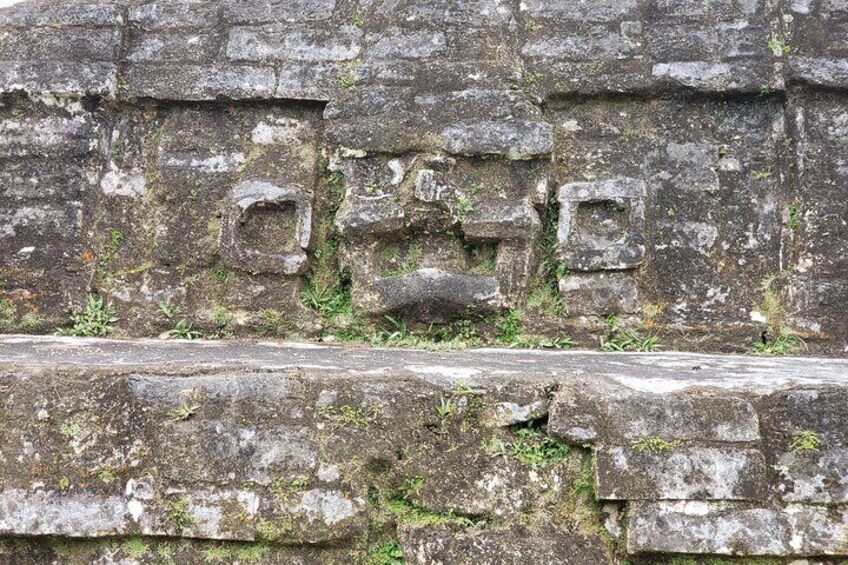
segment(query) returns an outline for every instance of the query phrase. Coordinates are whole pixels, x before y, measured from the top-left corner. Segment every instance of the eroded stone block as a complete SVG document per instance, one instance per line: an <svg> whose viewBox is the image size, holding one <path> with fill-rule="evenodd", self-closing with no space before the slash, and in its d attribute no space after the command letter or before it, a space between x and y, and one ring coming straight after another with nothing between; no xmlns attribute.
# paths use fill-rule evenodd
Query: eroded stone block
<svg viewBox="0 0 848 565"><path fill-rule="evenodd" d="M575 532L567 532L551 527L545 527L534 531L524 528L489 528L462 533L454 532L446 528L434 529L423 527L407 527L402 534L402 545L411 562L423 565L436 562L470 565L477 563L497 563L505 565L517 565L530 562L539 563L554 563L562 561L563 555L570 555L569 563L582 564L608 564L611 559L599 541Z"/></svg>
<svg viewBox="0 0 848 565"><path fill-rule="evenodd" d="M411 151L445 150L456 154L494 154L526 159L549 153L551 145L551 130L529 97L520 92L479 88L453 91L422 92L408 87L371 86L353 89L350 95L327 106L324 117L329 120L328 137L332 143L368 152L404 153Z"/></svg>
<svg viewBox="0 0 848 565"><path fill-rule="evenodd" d="M404 312L426 319L449 319L469 312L492 311L510 302L526 288L534 265L534 243L541 230L541 221L534 203L540 183L546 184L547 175L535 172L529 179L518 174L527 174L528 164L517 162L509 164L455 159L444 155L420 155L413 158L396 159L376 158L352 159L345 162L346 197L336 217L336 225L348 241L346 255L354 275L354 302L370 313ZM499 170L504 176L492 175Z"/></svg>
<svg viewBox="0 0 848 565"><path fill-rule="evenodd" d="M552 432L570 442L621 445L630 445L644 438L662 438L668 441L695 441L730 443L760 441L760 420L752 402L740 395L707 394L683 391L653 392L633 389L623 385L594 381L582 381L567 384L557 394L552 405L549 425Z"/></svg>
<svg viewBox="0 0 848 565"><path fill-rule="evenodd" d="M848 84L848 42L845 38L848 30L848 13L840 2L821 1L817 2L796 2L788 2L787 35L782 41L787 45L788 68L787 73L791 78L815 85L828 87L843 88Z"/></svg>
<svg viewBox="0 0 848 565"><path fill-rule="evenodd" d="M306 253L311 239L312 211L312 198L308 189L292 186L280 187L264 181L247 181L233 187L230 202L223 215L221 238L222 255L232 266L256 273L276 273L292 275L302 272L308 260Z"/></svg>
<svg viewBox="0 0 848 565"><path fill-rule="evenodd" d="M781 108L770 100L762 99L755 103L742 102L598 101L564 103L561 110L552 110L546 115L556 126L555 158L567 165L568 175L563 181L576 187L607 186L616 178L644 182L644 231L640 242L645 251L635 248L621 260L610 253L624 250L613 245L616 236L627 234L626 214L618 208L588 205L583 208L599 233L586 232L587 241L596 241L599 248L594 268L590 246L576 246L572 252L560 237L560 253L572 270L607 269L606 265L638 266L640 261L650 257L650 268L641 268L636 275L639 306L651 305L652 319L682 324L752 325L751 313L762 301L762 281L780 270L780 245L787 195L778 183L787 128ZM580 222L569 202L572 212L563 203L569 236L579 236ZM671 124L687 123L684 129ZM685 283L679 274L686 272Z"/></svg>
<svg viewBox="0 0 848 565"><path fill-rule="evenodd" d="M608 272L597 272L595 273L572 273L559 280L559 290L571 313L604 316L611 314L633 314L639 311L639 306L637 282L632 273Z"/></svg>
<svg viewBox="0 0 848 565"><path fill-rule="evenodd" d="M558 230L559 252L563 264L570 269L584 271L635 269L642 262L645 252L645 237L644 232L647 183L634 179L613 179L604 181L566 184L559 189L560 216Z"/></svg>
<svg viewBox="0 0 848 565"><path fill-rule="evenodd" d="M44 99L43 103L16 97L7 97L0 115L0 245L0 301L5 311L2 324L6 331L51 331L54 325L63 321L72 303L80 299L87 289L86 282L90 276L90 258L85 255L85 236L92 223L85 200L92 189L103 153L102 139L109 124L101 112L87 110L73 100Z"/></svg>
<svg viewBox="0 0 848 565"><path fill-rule="evenodd" d="M165 65L157 64L139 64L130 66L123 77L126 82L125 96L132 97L171 100L214 100L218 98L243 99L265 99L273 97L277 84L276 73L273 68L265 66L250 66L219 64L202 65L184 64Z"/></svg>
<svg viewBox="0 0 848 565"><path fill-rule="evenodd" d="M767 491L768 475L764 457L759 451L728 446L708 447L671 447L666 451L657 453L628 446L605 446L597 450L598 497L602 499L657 500L765 500Z"/></svg>
<svg viewBox="0 0 848 565"><path fill-rule="evenodd" d="M678 553L728 555L824 555L843 552L848 538L844 530L847 510L843 507L830 509L816 506L790 505L784 508L759 507L738 503L689 502L642 503L634 504L628 515L628 551L632 553Z"/></svg>

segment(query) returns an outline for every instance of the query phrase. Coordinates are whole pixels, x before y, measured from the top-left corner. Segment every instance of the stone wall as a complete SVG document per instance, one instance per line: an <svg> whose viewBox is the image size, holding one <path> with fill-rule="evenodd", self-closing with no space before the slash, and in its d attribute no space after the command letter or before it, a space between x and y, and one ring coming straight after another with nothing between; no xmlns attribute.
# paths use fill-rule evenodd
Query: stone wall
<svg viewBox="0 0 848 565"><path fill-rule="evenodd" d="M846 423L848 364L842 360L778 360L679 354L615 354L478 350L445 354L409 350L221 342L122 341L0 337L0 562L4 565L272 564L287 565L523 565L527 564L606 565L769 565L837 562L848 554L848 434Z"/></svg>
<svg viewBox="0 0 848 565"><path fill-rule="evenodd" d="M28 1L0 11L0 199L2 275L0 286L0 332L54 332L94 292L117 310L118 335L155 335L171 327L175 312L206 335L265 334L351 339L378 335L387 315L414 331L489 335L499 315L522 320L526 343L569 339L590 347L619 327L656 335L666 346L731 352L778 342L841 355L848 346L846 147L848 140L847 4L840 0L554 0L273 0L102 1Z"/></svg>

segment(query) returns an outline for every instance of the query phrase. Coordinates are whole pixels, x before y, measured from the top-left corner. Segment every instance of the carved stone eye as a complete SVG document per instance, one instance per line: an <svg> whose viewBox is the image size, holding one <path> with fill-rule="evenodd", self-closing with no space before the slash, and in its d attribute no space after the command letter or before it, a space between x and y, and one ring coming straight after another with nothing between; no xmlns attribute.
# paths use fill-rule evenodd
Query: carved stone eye
<svg viewBox="0 0 848 565"><path fill-rule="evenodd" d="M308 257L306 253L311 237L312 206L311 197L307 191L291 186L282 187L263 181L252 181L242 182L234 187L223 219L220 240L222 258L233 267L255 273L270 273L291 275L301 273L306 266Z"/></svg>

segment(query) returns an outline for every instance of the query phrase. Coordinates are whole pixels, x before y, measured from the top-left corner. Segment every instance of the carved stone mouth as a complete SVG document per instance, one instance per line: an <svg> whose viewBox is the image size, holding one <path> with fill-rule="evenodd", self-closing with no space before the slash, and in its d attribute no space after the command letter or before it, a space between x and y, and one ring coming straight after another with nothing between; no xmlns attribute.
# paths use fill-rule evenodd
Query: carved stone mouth
<svg viewBox="0 0 848 565"><path fill-rule="evenodd" d="M432 268L424 268L401 276L381 279L375 282L367 294L365 300L371 302L373 297L373 307L383 313L402 311L407 314L424 319L447 320L472 312L478 313L494 311L502 305L502 298L496 277L485 275L474 275L454 273Z"/></svg>

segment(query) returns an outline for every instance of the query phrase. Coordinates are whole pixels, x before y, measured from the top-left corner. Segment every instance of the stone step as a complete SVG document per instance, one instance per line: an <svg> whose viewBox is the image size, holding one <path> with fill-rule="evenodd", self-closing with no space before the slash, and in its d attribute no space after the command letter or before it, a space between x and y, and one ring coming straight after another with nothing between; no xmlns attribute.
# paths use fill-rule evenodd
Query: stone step
<svg viewBox="0 0 848 565"><path fill-rule="evenodd" d="M268 562L332 562L330 556L315 557L315 546L341 548L365 562L379 548L404 553L408 563L519 563L522 555L542 563L579 554L578 561L597 562L659 554L834 556L848 554L848 418L848 360L738 357L672 353L640 354L494 349L442 352L275 342L119 340L0 336L0 537L32 537L32 541L0 545L0 561L27 546L31 555L59 551L49 544L99 542L85 546L89 560L122 555L125 537L152 550L173 537L207 545L181 562L197 563L209 546L234 556L240 551L265 551Z"/></svg>

